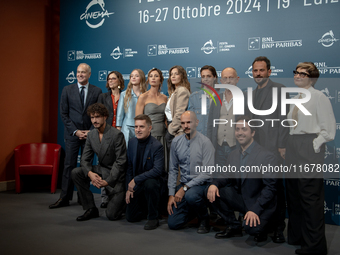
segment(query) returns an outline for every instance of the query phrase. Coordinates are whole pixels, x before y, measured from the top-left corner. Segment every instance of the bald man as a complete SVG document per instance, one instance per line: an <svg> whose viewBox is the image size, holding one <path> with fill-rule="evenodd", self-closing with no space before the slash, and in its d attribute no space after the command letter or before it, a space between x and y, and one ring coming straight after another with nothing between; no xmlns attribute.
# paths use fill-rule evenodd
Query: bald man
<svg viewBox="0 0 340 255"><path fill-rule="evenodd" d="M196 130L199 122L195 113L191 111L186 111L181 116L181 124L184 134L174 138L171 145L169 171L168 186L169 190L168 209L169 216L168 221L168 225L170 229L177 229L181 228L188 222L197 216L200 224L197 232L201 234L210 232L209 217L207 209L207 201L205 197L205 190L210 180L210 175L202 171L197 171L197 167L200 169L214 165L214 149L212 144L208 138ZM179 172L180 168L180 184L176 185Z"/></svg>
<svg viewBox="0 0 340 255"><path fill-rule="evenodd" d="M208 122L208 127L207 136L211 141L215 149L215 162L220 166L226 165L227 158L230 153L234 150L236 146L235 129L235 125L230 125L231 121L235 123L235 117L233 114L233 96L230 90L226 89L223 93L219 94L219 95L222 100L222 104L212 104L210 108ZM222 70L220 82L223 84L228 84L237 86L239 78L235 69L231 67L228 67ZM220 124L213 127L213 119L222 119L227 120L227 124Z"/></svg>

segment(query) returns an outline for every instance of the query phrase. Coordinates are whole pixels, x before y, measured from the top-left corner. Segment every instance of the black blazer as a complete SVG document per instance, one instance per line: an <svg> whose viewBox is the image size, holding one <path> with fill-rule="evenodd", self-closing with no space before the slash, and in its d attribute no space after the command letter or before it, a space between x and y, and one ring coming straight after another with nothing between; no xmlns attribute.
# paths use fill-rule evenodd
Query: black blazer
<svg viewBox="0 0 340 255"><path fill-rule="evenodd" d="M240 190L245 204L248 210L252 211L260 217L264 219L269 219L275 211L277 199L276 194L277 189L276 185L277 181L275 174L269 173L262 175L262 173L245 173L245 177L240 180L239 173L228 173L224 179L220 178L217 178L213 180L212 184L217 186L219 189L227 185L231 185ZM254 141L254 146L250 154L246 164L248 166L255 166L266 165L277 166L277 157L272 153L268 151ZM227 161L227 165L236 166L236 171L240 170L240 150L238 148L229 154Z"/></svg>
<svg viewBox="0 0 340 255"><path fill-rule="evenodd" d="M104 104L107 109L108 109L109 115L106 121L111 127L113 120L114 117L113 104L111 96L112 93L111 90L105 93L100 94L98 98L98 103L100 103Z"/></svg>
<svg viewBox="0 0 340 255"><path fill-rule="evenodd" d="M79 90L77 84L71 84L63 88L60 100L60 112L62 120L64 124L64 138L70 140L78 140L78 137L73 135L74 131L79 130L90 130L92 124L90 118L87 114L87 107L97 102L98 96L102 93L101 89L93 85L89 84L88 91L85 104L83 109L82 107Z"/></svg>
<svg viewBox="0 0 340 255"><path fill-rule="evenodd" d="M289 133L289 128L281 126L281 121L288 117L286 115L282 116L281 113L281 88L285 87L284 85L274 82L269 79L267 86L268 86L267 94L263 96L262 100L260 103L260 110L267 110L271 108L273 100L272 93L272 88L276 87L278 91L277 106L276 110L272 114L263 116L255 115L250 112L248 107L245 108L246 115L247 115L252 119L259 119L263 120L264 124L262 127L257 128L257 135L255 138L257 142L268 150L273 152L277 155L279 155L278 148L285 148ZM280 121L274 121L274 126L272 127L272 121L266 121L266 119L279 119ZM252 95L254 100L256 90L254 90ZM289 112L288 105L285 113ZM247 97L245 100L247 103Z"/></svg>
<svg viewBox="0 0 340 255"><path fill-rule="evenodd" d="M126 186L133 178L136 184L135 188L144 181L148 179L161 177L165 173L164 166L164 149L162 144L155 138L151 136L149 141L145 148L143 161L144 171L143 173L136 176L138 169L136 169L137 165L137 157L136 159L137 154L138 140L136 137L130 139L128 147L127 155L128 161L128 166L126 178Z"/></svg>

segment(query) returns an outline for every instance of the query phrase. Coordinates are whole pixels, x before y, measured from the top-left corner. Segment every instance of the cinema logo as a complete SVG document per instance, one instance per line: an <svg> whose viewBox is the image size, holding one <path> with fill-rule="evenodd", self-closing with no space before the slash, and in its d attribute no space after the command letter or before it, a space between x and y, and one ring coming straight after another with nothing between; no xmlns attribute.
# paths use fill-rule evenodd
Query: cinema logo
<svg viewBox="0 0 340 255"><path fill-rule="evenodd" d="M330 31L324 34L321 39L318 40L318 43L320 43L325 47L331 47L335 42L339 40L340 39L336 39L332 30L330 30Z"/></svg>
<svg viewBox="0 0 340 255"><path fill-rule="evenodd" d="M110 13L104 8L105 6L104 0L92 0L87 6L85 12L80 16L80 20L85 20L86 23L90 28L95 29L103 25L105 18L110 16L111 15L115 13L113 12ZM90 9L94 11L90 12ZM96 6L99 5L99 7Z"/></svg>
<svg viewBox="0 0 340 255"><path fill-rule="evenodd" d="M116 60L120 58L121 54L122 55L124 54L120 52L120 48L118 45L112 52L110 55L112 58Z"/></svg>
<svg viewBox="0 0 340 255"><path fill-rule="evenodd" d="M311 113L302 105L310 100L311 96L310 92L308 90L301 88L292 88L282 87L281 90L281 115L284 116L286 115L286 106L291 104L296 106L305 115L311 115ZM226 89L230 90L233 96L233 115L245 115L244 104L244 95L241 89L233 85L225 84L215 84L215 88ZM254 108L252 94L254 89L250 87L247 90L247 105L250 112L255 115L260 116L268 116L273 113L277 109L278 101L278 88L272 88L272 96L273 100L271 108L267 110L259 110ZM286 119L281 121L281 125L284 127L294 127L297 125L297 121L293 119ZM264 125L264 121L260 119L252 119L247 123L251 127L261 127ZM207 110L206 101L206 97L202 96L201 101L201 114L206 116ZM305 94L305 98L286 98L288 93L300 93ZM224 119L213 119L213 127L220 124L224 125L228 123L228 120ZM202 85L206 86L217 95L217 96L222 106L222 102L216 91L211 87L205 84ZM271 122L273 127L275 122L280 121L280 119L266 119L265 121ZM235 122L230 121L230 126L235 125ZM289 123L295 123L292 125ZM215 100L213 101L217 104ZM257 125L253 124L257 123Z"/></svg>
<svg viewBox="0 0 340 255"><path fill-rule="evenodd" d="M210 54L216 49L218 48L216 47L215 46L214 48L213 43L211 39L205 43L201 49L201 51L202 51L206 54Z"/></svg>
<svg viewBox="0 0 340 255"><path fill-rule="evenodd" d="M76 79L74 72L73 70L72 72L70 72L66 78L66 79L69 83L73 83Z"/></svg>
<svg viewBox="0 0 340 255"><path fill-rule="evenodd" d="M332 211L332 210L330 207L329 209L325 200L324 203L324 214L325 214L330 211Z"/></svg>

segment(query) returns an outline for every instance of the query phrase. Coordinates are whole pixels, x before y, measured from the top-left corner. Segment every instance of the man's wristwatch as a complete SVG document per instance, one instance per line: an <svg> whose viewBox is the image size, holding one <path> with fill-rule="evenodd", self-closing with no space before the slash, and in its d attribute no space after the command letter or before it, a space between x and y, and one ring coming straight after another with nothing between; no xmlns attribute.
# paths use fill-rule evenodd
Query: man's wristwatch
<svg viewBox="0 0 340 255"><path fill-rule="evenodd" d="M183 189L185 192L190 188L188 186L184 185L183 188Z"/></svg>

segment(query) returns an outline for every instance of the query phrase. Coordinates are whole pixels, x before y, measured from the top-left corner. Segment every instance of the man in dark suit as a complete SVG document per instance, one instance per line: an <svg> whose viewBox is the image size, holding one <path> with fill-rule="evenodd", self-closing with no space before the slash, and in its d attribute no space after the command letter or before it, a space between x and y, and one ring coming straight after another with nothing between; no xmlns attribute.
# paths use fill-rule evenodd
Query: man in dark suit
<svg viewBox="0 0 340 255"><path fill-rule="evenodd" d="M91 75L91 69L89 65L82 63L77 67L77 84L73 84L65 87L62 92L60 100L60 112L62 120L64 124L65 154L65 158L64 169L62 179L62 189L59 200L48 207L52 209L70 205L68 201L72 199L74 186L71 177L71 172L77 165L78 154L80 146L83 150L87 136L87 135L91 126L91 121L89 116L87 116L86 111L87 107L97 102L98 96L102 93L101 89L93 85L89 84L89 79Z"/></svg>
<svg viewBox="0 0 340 255"><path fill-rule="evenodd" d="M95 103L88 108L87 112L95 129L90 131L88 134L84 150L81 160L81 167L75 168L72 172L72 178L79 193L83 208L86 212L77 218L77 221L83 221L100 216L94 201L93 195L90 189L90 180L95 187L100 188L105 187L107 193L109 197L108 206L106 210L106 217L111 220L116 220L120 218L125 208L125 200L124 202L125 188L126 160L126 146L124 136L120 131L106 123L106 120L109 115L108 111L104 105L99 103ZM95 153L98 157L99 164L95 166L92 165L92 159Z"/></svg>
<svg viewBox="0 0 340 255"><path fill-rule="evenodd" d="M281 126L281 122L286 119L286 115L281 115L281 89L286 86L274 82L268 78L271 74L271 65L270 61L267 57L261 56L253 60L252 69L253 78L258 87L253 91L252 98L253 105L256 110L266 110L270 109L274 101L273 94L273 89L277 88L277 108L273 113L264 115L255 114L249 111L248 107L246 107L246 114L252 119L258 119L263 121L263 126L258 129L255 139L259 144L268 150L275 153L277 156L280 164L282 164L285 157L286 143L289 133L289 128ZM283 233L285 226L285 218L286 208L285 195L282 177L281 175L277 185L277 193L278 199L277 210L275 214L275 221L273 224L274 232L273 241L277 243L286 242ZM262 123L253 122L252 122L254 126L260 126ZM266 119L277 119L280 121L266 121ZM285 113L289 112L288 105Z"/></svg>
<svg viewBox="0 0 340 255"><path fill-rule="evenodd" d="M126 178L127 187L126 196L127 209L126 212L126 219L130 222L135 222L147 217L147 221L144 227L145 230L149 230L156 229L159 224L158 217L158 209L160 197L161 177L164 172L164 149L162 144L155 138L151 134L152 125L151 120L147 115L141 114L134 118L135 122L135 135L137 136L129 140L127 158L128 156L128 166Z"/></svg>
<svg viewBox="0 0 340 255"><path fill-rule="evenodd" d="M276 181L272 173L251 172L248 170L265 165L277 166L277 159L275 155L264 148L254 141L255 130L248 125L249 117L242 116L237 119L235 130L236 138L240 145L237 149L230 153L227 163L236 170L225 174L227 178L215 178L207 191L207 198L213 205L218 214L224 219L227 224L227 228L222 232L216 234L215 238L228 238L236 236L242 236L242 230L241 223L235 217L234 210L244 214L245 227L245 232L256 237L253 238L257 242L265 241L267 238L266 226L276 209Z"/></svg>
<svg viewBox="0 0 340 255"><path fill-rule="evenodd" d="M211 104L209 112L207 132L207 136L211 141L215 149L215 163L221 166L226 165L226 161L229 154L234 150L236 146L235 131L235 126L230 124L231 122L235 122L235 116L233 113L233 96L230 90L225 89L225 91L219 95L222 100L222 104ZM236 86L239 80L239 78L235 69L231 67L227 67L221 71L221 78L220 80L222 84L228 84ZM213 123L215 119L222 119L228 122L224 124L219 124L214 127Z"/></svg>

